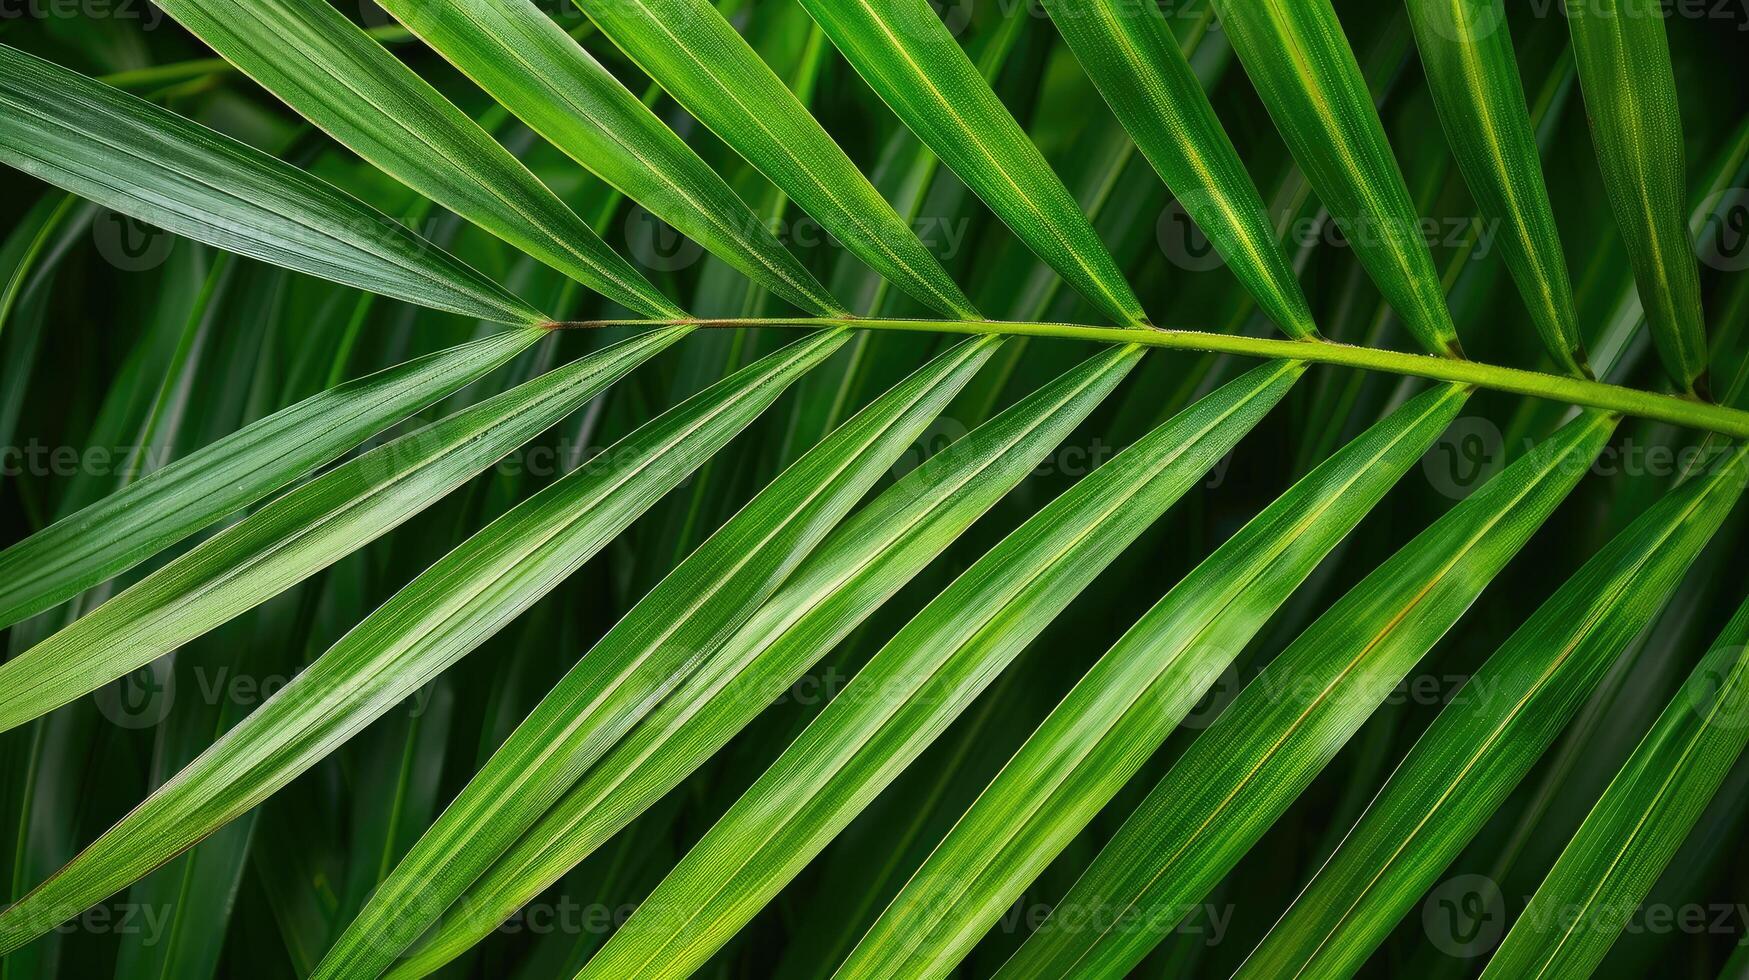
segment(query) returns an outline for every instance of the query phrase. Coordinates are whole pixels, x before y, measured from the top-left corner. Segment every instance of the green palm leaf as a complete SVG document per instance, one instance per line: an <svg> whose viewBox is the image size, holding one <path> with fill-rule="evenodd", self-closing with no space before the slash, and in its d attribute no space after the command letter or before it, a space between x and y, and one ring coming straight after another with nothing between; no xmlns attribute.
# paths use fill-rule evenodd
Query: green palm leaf
<svg viewBox="0 0 1749 980"><path fill-rule="evenodd" d="M1444 385L1413 400L1336 454L1241 530L1174 588L1109 651L1027 741L888 907L837 973L842 978L946 975L994 919L1128 781L1259 629L1452 422L1468 399L1464 389Z"/></svg>
<svg viewBox="0 0 1749 980"><path fill-rule="evenodd" d="M1590 813L1484 971L1483 977L1588 976L1598 965L1730 771L1749 739L1749 716L1745 709L1745 687L1749 680L1749 603L1734 617Z"/></svg>
<svg viewBox="0 0 1749 980"><path fill-rule="evenodd" d="M1341 975L1353 973L1479 829L1575 714L1620 653L1649 624L1742 495L1746 455L1740 452L1715 472L1668 495L1594 557L1525 623L1477 673L1415 746L1338 849L1245 964L1242 976L1265 977L1289 974Z"/></svg>
<svg viewBox="0 0 1749 980"><path fill-rule="evenodd" d="M974 565L902 629L689 853L583 971L579 977L684 977L699 966L815 855L904 766L914 759L1095 576L1253 428L1304 372L1300 363L1278 362L1250 372L1163 425L1048 505Z"/></svg>
<svg viewBox="0 0 1749 980"><path fill-rule="evenodd" d="M1120 325L1143 325L1147 314L1075 201L925 0L801 0L841 52L913 132L995 211L1024 242L1108 317Z"/></svg>
<svg viewBox="0 0 1749 980"><path fill-rule="evenodd" d="M64 227L77 199L71 194L51 195L46 196L22 218L7 236L0 250L0 269L4 269L4 283L0 285L0 334L3 334L21 295L32 277L39 269L39 262L53 237Z"/></svg>
<svg viewBox="0 0 1749 980"><path fill-rule="evenodd" d="M1686 226L1685 154L1675 84L1661 5L1655 0L1602 0L1582 2L1566 2L1578 73L1607 190L1633 269L1652 334L1667 372L1683 391L1704 392L1708 350L1695 251Z"/></svg>
<svg viewBox="0 0 1749 980"><path fill-rule="evenodd" d="M378 608L301 674L52 877L0 914L0 953L9 952L83 908L123 887L256 805L487 639L562 581L762 412L788 385L843 343L842 332L810 336L729 377L666 413L469 538Z"/></svg>
<svg viewBox="0 0 1749 980"><path fill-rule="evenodd" d="M325 977L794 975L1027 977L1342 974L1380 965L1438 980L1477 970L1435 933L1398 922L1446 867L1485 849L1485 877L1522 895L1554 864L1488 973L1716 972L1719 944L1624 927L1622 916L1726 885L1748 795L1741 584L1728 575L1749 467L1749 412L1708 394L1710 372L1745 390L1744 183L1743 66L1651 0L1572 1L1567 29L1494 0L1041 1L1040 9L939 0L374 0L170 0L106 17L13 19L0 46L0 163L19 171L0 236L0 903L0 977L216 977L247 969ZM631 206L681 235L628 263L603 238ZM1190 707L1239 670L1261 672L1202 735L1182 729ZM1438 713L1418 709L1423 679L1466 677L1472 682ZM1542 587L1530 543L1578 575ZM1738 612L1694 676L1685 650ZM1517 59L1542 66L1527 101ZM1582 82L1589 125L1567 115Z"/></svg>
<svg viewBox="0 0 1749 980"><path fill-rule="evenodd" d="M571 782L754 612L845 514L901 456L1001 342L979 337L946 352L839 428L772 483L622 617L508 739L400 863L331 950L315 975L378 975L431 924L429 919L406 915L409 907L443 910L556 800ZM549 766L563 767L573 778L543 778Z"/></svg>
<svg viewBox="0 0 1749 980"><path fill-rule="evenodd" d="M1291 152L1384 296L1423 345L1437 353L1462 356L1441 283L1421 231L1421 223L1387 139L1364 78L1329 0L1213 0L1226 34Z"/></svg>
<svg viewBox="0 0 1749 980"><path fill-rule="evenodd" d="M487 374L543 338L541 330L503 332L330 389L256 422L156 471L0 552L0 626L7 626L55 605L129 568L339 457L375 433L403 419Z"/></svg>
<svg viewBox="0 0 1749 980"><path fill-rule="evenodd" d="M685 314L608 246L521 163L436 90L323 0L263 0L245 7L222 0L167 0L162 9L220 54L306 118L365 159L427 197L619 304L646 316L680 318Z"/></svg>
<svg viewBox="0 0 1749 980"><path fill-rule="evenodd" d="M1305 340L1318 335L1311 311L1255 187L1203 89L1157 7L1106 0L1047 0L1045 7L1072 51L1150 163L1267 315L1289 336Z"/></svg>
<svg viewBox="0 0 1749 980"><path fill-rule="evenodd" d="M1238 860L1377 706L1390 688L1446 633L1580 479L1615 427L1612 418L1587 412L1466 499L1350 591L1269 664L1158 783L1040 928L1001 970L1002 978L1120 974L1137 963Z"/></svg>
<svg viewBox="0 0 1749 980"><path fill-rule="evenodd" d="M1482 216L1506 230L1499 242L1508 269L1525 300L1534 325L1549 355L1565 370L1576 374L1588 372L1564 255L1541 167L1541 160L1502 0L1411 0L1408 4L1420 56L1446 136Z"/></svg>
<svg viewBox="0 0 1749 980"><path fill-rule="evenodd" d="M601 30L683 106L756 167L866 263L885 278L933 309L956 316L978 318L978 313L909 226L879 194L774 73L706 0L575 0Z"/></svg>
<svg viewBox="0 0 1749 980"><path fill-rule="evenodd" d="M1115 347L1092 358L1019 402L910 472L838 528L758 612L603 756L476 884L434 934L392 975L421 976L463 951L582 860L711 757L760 714L775 693L790 687L1032 471L1042 457L1088 415L1141 360L1135 351ZM573 733L539 769L543 778L570 781L552 762L568 758L580 733ZM576 685L567 677L548 699L568 695Z"/></svg>
<svg viewBox="0 0 1749 980"><path fill-rule="evenodd" d="M382 5L537 132L650 212L719 255L761 285L804 310L821 315L843 315L846 311L781 244L721 178L637 98L529 0L499 0L427 3L422 0L388 0Z"/></svg>
<svg viewBox="0 0 1749 980"><path fill-rule="evenodd" d="M282 496L245 520L206 541L23 654L0 665L0 731L11 729L137 668L315 573L387 532L555 423L679 337L680 327L618 344L381 446Z"/></svg>
<svg viewBox="0 0 1749 980"><path fill-rule="evenodd" d="M505 323L534 325L549 318L376 210L328 184L262 152L125 93L4 45L0 47L0 161L107 207L196 240L319 277L429 307Z"/></svg>

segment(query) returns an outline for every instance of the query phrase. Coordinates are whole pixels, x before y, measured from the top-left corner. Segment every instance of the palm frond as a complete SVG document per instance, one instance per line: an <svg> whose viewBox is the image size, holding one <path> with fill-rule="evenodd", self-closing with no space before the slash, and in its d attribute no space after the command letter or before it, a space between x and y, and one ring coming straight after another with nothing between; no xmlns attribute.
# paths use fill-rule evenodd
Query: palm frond
<svg viewBox="0 0 1749 980"><path fill-rule="evenodd" d="M277 159L150 104L9 47L0 44L0 100L8 109L0 129L0 151L8 164L86 198L199 241L330 280L442 310L512 324L536 325L548 318L367 205Z"/></svg>
<svg viewBox="0 0 1749 980"><path fill-rule="evenodd" d="M1310 474L1219 548L1136 623L1079 683L1026 742L899 894L838 972L845 977L943 975L966 954L970 945L1139 769L1275 612L1454 420L1468 398L1464 390L1447 386L1427 392L1386 418Z"/></svg>
<svg viewBox="0 0 1749 980"><path fill-rule="evenodd" d="M1248 960L1242 974L1273 977L1287 971L1356 969L1501 802L1570 720L1624 647L1647 626L1742 495L1745 479L1744 458L1740 451L1705 477L1672 493L1615 539L1557 592L1470 680L1471 695L1454 701L1410 752L1339 849Z"/></svg>
<svg viewBox="0 0 1749 980"><path fill-rule="evenodd" d="M1588 412L1495 477L1354 587L1265 668L1158 783L1042 926L1000 971L1004 978L1065 975L1076 971L1121 972L1135 965L1229 869L1439 638L1447 632L1574 487L1615 428L1608 417Z"/></svg>
<svg viewBox="0 0 1749 980"><path fill-rule="evenodd" d="M1698 266L1684 223L1685 159L1678 102L1663 18L1657 4L1644 0L1604 0L1598 4L1566 3L1578 72L1609 197L1627 248L1653 337L1668 375L1685 391L1705 390L1708 344L1701 306Z"/></svg>
<svg viewBox="0 0 1749 980"><path fill-rule="evenodd" d="M1288 147L1376 284L1423 346L1439 354L1461 351L1436 269L1420 230L1420 222L1358 64L1329 0L1265 0L1256 3L1211 0L1221 16L1222 26Z"/></svg>
<svg viewBox="0 0 1749 980"><path fill-rule="evenodd" d="M1728 773L1749 738L1749 725L1744 724L1745 643L1749 643L1749 606L1737 613L1588 816L1486 968L1483 976L1517 976L1531 970L1583 973L1594 969L1625 926L1623 910L1630 910L1645 896ZM1564 920L1547 918L1549 908L1563 909Z"/></svg>
<svg viewBox="0 0 1749 980"><path fill-rule="evenodd" d="M838 528L764 605L595 763L480 879L396 974L420 974L452 958L577 864L673 788L757 718L775 693L795 685L830 649L854 631L1031 472L1043 457L1100 404L1141 359L1134 350L1115 348L1094 357L1025 398L907 474ZM579 669L560 682L542 703L570 698L584 676ZM566 785L565 775L545 760L532 774ZM567 758L582 732L574 732L553 751L553 758Z"/></svg>
<svg viewBox="0 0 1749 980"><path fill-rule="evenodd" d="M977 316L975 308L905 221L880 196L842 150L707 0L579 0L578 6L650 76L881 275L935 310L955 316Z"/></svg>
<svg viewBox="0 0 1749 980"><path fill-rule="evenodd" d="M238 68L341 143L422 194L616 302L647 316L681 316L683 312L610 247L519 161L431 86L323 0L272 0L244 10L217 0L172 0L161 8Z"/></svg>
<svg viewBox="0 0 1749 980"><path fill-rule="evenodd" d="M1566 23L1495 0L1283 0L944 6L919 0L578 0L564 11L525 1L160 0L169 31L109 20L14 23L0 49L0 160L21 173L0 244L0 813L0 980L57 976L570 976L1077 976L1350 973L1380 965L1439 978L1475 972L1486 943L1451 944L1432 925L1448 866L1529 896L1487 973L1732 969L1722 943L1629 930L1633 908L1734 887L1745 800L1740 502L1749 468L1749 298L1736 245L1749 150L1739 65L1688 19L1645 0L1567 3ZM93 914L132 907L162 914L151 935L95 928ZM1432 671L1470 681L1430 703L1390 697ZM1245 920L1199 943L1185 916L1224 903ZM1194 706L1254 674L1205 732ZM534 924L581 902L589 921ZM1423 931L1399 927L1425 895Z"/></svg>

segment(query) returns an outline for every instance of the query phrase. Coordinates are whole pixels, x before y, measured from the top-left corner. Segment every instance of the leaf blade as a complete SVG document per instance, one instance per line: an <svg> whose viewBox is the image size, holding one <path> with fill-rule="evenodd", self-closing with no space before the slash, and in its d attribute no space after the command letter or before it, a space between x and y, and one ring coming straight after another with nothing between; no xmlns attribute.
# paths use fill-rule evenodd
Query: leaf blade
<svg viewBox="0 0 1749 980"><path fill-rule="evenodd" d="M508 324L535 325L549 318L483 276L347 193L253 148L94 80L0 43L0 156L5 163L78 195L192 239L315 276L436 309Z"/></svg>
<svg viewBox="0 0 1749 980"><path fill-rule="evenodd" d="M1230 42L1292 153L1381 292L1421 343L1435 354L1462 356L1439 276L1420 230L1420 222L1363 76L1329 0L1212 0Z"/></svg>
<svg viewBox="0 0 1749 980"><path fill-rule="evenodd" d="M842 316L847 312L774 236L730 187L642 102L529 0L425 3L418 0L387 0L382 6L543 137L661 219L801 309L823 316Z"/></svg>
<svg viewBox="0 0 1749 980"><path fill-rule="evenodd" d="M1148 6L1121 5L1119 0L1091 0L1078 4L1049 0L1043 5L1067 43L1114 113L1175 196L1268 316L1290 337L1308 340L1318 333L1309 305L1265 211L1263 200L1159 9Z"/></svg>
<svg viewBox="0 0 1749 980"><path fill-rule="evenodd" d="M328 3L317 0L262 0L245 6L232 0L167 0L160 8L228 61L324 131L402 183L606 297L648 317L680 320L686 315L613 250L512 155L431 86Z"/></svg>
<svg viewBox="0 0 1749 980"><path fill-rule="evenodd" d="M980 318L975 308L913 231L857 169L844 152L717 10L704 0L575 0L577 6L622 50L691 113L763 173L872 268L926 305L950 315Z"/></svg>
<svg viewBox="0 0 1749 980"><path fill-rule="evenodd" d="M1454 420L1469 396L1461 387L1443 386L1424 394L1358 438L1276 501L1183 579L1113 646L1039 726L897 895L834 975L838 978L940 976L951 970L993 921L1128 781L1264 623Z"/></svg>
<svg viewBox="0 0 1749 980"><path fill-rule="evenodd" d="M854 67L906 125L991 207L1023 241L1108 317L1123 326L1145 326L1148 316L1082 210L925 0L883 0L878 7L867 0L802 0L803 5Z"/></svg>
<svg viewBox="0 0 1749 980"><path fill-rule="evenodd" d="M1708 344L1701 304L1698 264L1687 224L1685 156L1674 77L1661 6L1654 0L1601 0L1579 3L1568 0L1566 7L1579 78L1608 195L1625 242L1656 347L1668 374L1687 393L1705 393Z"/></svg>
<svg viewBox="0 0 1749 980"><path fill-rule="evenodd" d="M1279 362L1253 370L1149 434L1051 503L960 576L889 642L703 838L579 974L580 978L637 976L683 977L696 968L758 910L955 717L1109 562L1236 444L1290 388L1305 368L1297 362Z"/></svg>
<svg viewBox="0 0 1749 980"><path fill-rule="evenodd" d="M1624 647L1645 629L1679 585L1683 574L1727 517L1743 488L1743 457L1671 493L1608 544L1550 598L1471 678L1471 696L1455 698L1424 733L1338 848L1238 972L1247 977L1355 971L1481 827L1575 715Z"/></svg>
<svg viewBox="0 0 1749 980"><path fill-rule="evenodd" d="M1567 267L1541 167L1541 161L1502 0L1411 0L1408 6L1421 59L1437 111L1461 171L1483 216L1505 227L1509 233L1499 238L1505 263L1525 301L1546 351L1562 368L1575 375L1588 373Z"/></svg>
<svg viewBox="0 0 1749 980"><path fill-rule="evenodd" d="M1056 908L1064 911L1034 932L997 975L1004 979L1060 975L1077 970L1120 972L1141 959L1240 857L1367 717L1387 690L1446 632L1577 482L1615 427L1613 418L1590 412L1575 420L1450 511L1338 601L1266 668L1171 768ZM1104 911L1071 927L1060 923L1082 909ZM1119 931L1115 909L1133 926ZM1169 851L1151 845L1162 840L1173 842Z"/></svg>

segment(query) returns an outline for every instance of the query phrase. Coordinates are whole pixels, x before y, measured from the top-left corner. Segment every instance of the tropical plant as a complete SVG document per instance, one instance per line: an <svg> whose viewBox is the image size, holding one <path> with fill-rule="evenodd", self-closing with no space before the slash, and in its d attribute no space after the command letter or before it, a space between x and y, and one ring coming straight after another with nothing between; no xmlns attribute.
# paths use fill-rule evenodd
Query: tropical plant
<svg viewBox="0 0 1749 980"><path fill-rule="evenodd" d="M16 171L0 258L0 442L7 462L0 572L0 871L0 979L60 976L1017 977L1649 974L1742 975L1749 676L1742 498L1749 483L1749 81L1733 48L1744 13L1648 0L1148 0L579 0L563 11L520 0L158 0L154 8L91 2L48 6L0 37L0 160Z"/></svg>

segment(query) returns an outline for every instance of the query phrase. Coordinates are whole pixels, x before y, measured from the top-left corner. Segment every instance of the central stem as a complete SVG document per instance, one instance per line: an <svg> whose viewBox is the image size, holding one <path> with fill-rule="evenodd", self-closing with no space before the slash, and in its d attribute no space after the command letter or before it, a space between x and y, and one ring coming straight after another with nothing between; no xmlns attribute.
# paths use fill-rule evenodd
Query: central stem
<svg viewBox="0 0 1749 980"><path fill-rule="evenodd" d="M860 329L971 335L994 334L1075 340L1227 354L1265 359L1299 360L1469 385L1654 420L1749 440L1749 412L1677 396L1628 388L1601 382L1456 359L1327 342L1253 337L1186 330L1121 328L1042 322L794 317L790 318L712 319L677 321L709 329L853 327ZM601 320L554 324L555 329L668 326L671 321Z"/></svg>

